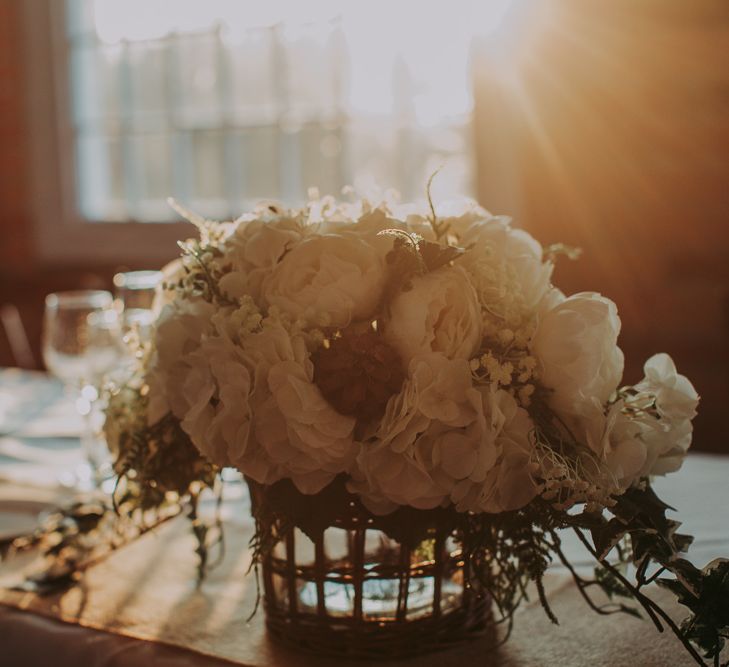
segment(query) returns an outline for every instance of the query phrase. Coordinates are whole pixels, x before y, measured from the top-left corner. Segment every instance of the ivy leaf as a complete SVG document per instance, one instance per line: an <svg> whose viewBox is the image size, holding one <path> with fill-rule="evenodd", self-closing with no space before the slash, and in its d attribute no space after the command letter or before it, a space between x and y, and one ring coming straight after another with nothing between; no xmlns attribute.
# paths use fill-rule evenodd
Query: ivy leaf
<svg viewBox="0 0 729 667"><path fill-rule="evenodd" d="M627 526L620 519L614 518L600 526L591 528L590 530L595 548L600 559L605 559L609 553L620 541L626 534L628 530Z"/></svg>
<svg viewBox="0 0 729 667"><path fill-rule="evenodd" d="M613 513L621 518L627 523L631 523L635 519L639 517L646 519L653 525L659 525L666 521L665 512L669 510L677 511L673 507L665 503L658 497L650 486L646 485L645 487L637 487L629 489L617 499L616 505L613 509Z"/></svg>
<svg viewBox="0 0 729 667"><path fill-rule="evenodd" d="M421 239L418 243L418 250L428 271L433 271L454 261L465 253L465 249L455 246L443 246L439 244Z"/></svg>
<svg viewBox="0 0 729 667"><path fill-rule="evenodd" d="M729 635L729 559L717 559L708 564L703 570L699 570L680 558L675 567L677 579L662 578L658 580L659 585L673 592L680 603L687 607L692 613L681 625L686 637L702 649L707 658L716 658L723 648Z"/></svg>
<svg viewBox="0 0 729 667"><path fill-rule="evenodd" d="M620 496L612 510L616 517L626 524L630 533L633 550L633 560L639 568L646 558L651 558L664 565L675 559L676 555L686 549L692 540L691 536L676 533L680 523L665 516L667 510L675 510L660 499L649 485L630 489Z"/></svg>

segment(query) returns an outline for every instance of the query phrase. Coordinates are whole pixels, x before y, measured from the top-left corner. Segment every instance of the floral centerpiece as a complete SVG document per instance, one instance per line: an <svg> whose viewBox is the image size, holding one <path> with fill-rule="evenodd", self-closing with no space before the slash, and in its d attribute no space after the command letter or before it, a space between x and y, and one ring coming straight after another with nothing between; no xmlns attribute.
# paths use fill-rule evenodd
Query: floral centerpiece
<svg viewBox="0 0 729 667"><path fill-rule="evenodd" d="M267 204L233 222L211 222L183 211L199 230L199 238L180 243L184 256L167 269L153 341L140 349L137 373L110 397L106 430L121 488L147 508L173 493L183 496L212 483L217 470L230 466L244 473L251 487L258 529L254 542L256 564L262 564L269 626L285 636L312 614L307 635L326 624L329 640L338 625L348 633L341 650L372 645L389 620L403 636L409 623L425 627L444 644L457 625L483 629L490 601L509 620L531 581L549 616L553 616L541 580L550 561L560 559L570 568L588 603L604 612L631 609L625 603L594 601L587 591L596 582L610 598L631 596L659 628L668 625L700 663L699 650L718 661L728 625L729 566L720 560L699 571L680 555L690 544L651 489L649 477L678 471L689 447L699 396L665 353L647 360L644 379L632 386L622 386L623 355L617 343L621 325L614 302L596 293L563 294L551 281L556 256L573 252L561 246L543 248L532 236L471 203L452 215L399 207L321 198L296 211ZM574 530L596 560L595 580L579 576L563 554L559 530ZM680 628L642 589L653 580L673 590L691 614ZM312 568L294 560L294 533L307 535L316 553ZM333 526L342 530L345 557L324 559L324 538ZM377 565L371 567L367 529L381 531ZM398 568L388 571L385 543L398 548ZM388 596L396 598L391 617L381 604ZM460 614L447 631L439 625L450 614ZM378 573L378 593L373 595L367 581ZM419 611L412 606L418 594L429 600ZM447 597L455 584L461 585L459 596Z"/></svg>

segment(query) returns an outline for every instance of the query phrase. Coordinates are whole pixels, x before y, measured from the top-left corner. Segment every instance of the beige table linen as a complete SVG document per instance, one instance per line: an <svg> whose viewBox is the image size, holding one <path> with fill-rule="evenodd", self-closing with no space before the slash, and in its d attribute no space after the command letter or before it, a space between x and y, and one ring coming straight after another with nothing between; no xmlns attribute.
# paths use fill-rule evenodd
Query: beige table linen
<svg viewBox="0 0 729 667"><path fill-rule="evenodd" d="M177 519L135 541L88 570L81 586L60 595L42 599L32 594L0 591L0 604L34 613L23 623L17 612L0 612L1 665L45 664L37 661L47 655L49 665L94 665L171 664L210 665L210 658L226 659L245 666L296 667L342 664L338 661L305 657L275 646L265 635L262 609L249 624L247 620L255 601L255 579L247 573L251 555L246 546L252 530L245 497L225 505L227 553L222 565L198 588L195 584L194 540L184 519ZM673 635L659 635L649 621L624 616L600 617L587 608L564 571L555 571L548 579L549 596L561 625L553 627L536 602L520 611L513 636L507 645L490 653L488 639L481 639L444 653L393 663L444 667L464 664L510 666L636 665L655 666L693 664ZM122 639L107 641L108 634L89 632L79 641L78 626L187 649L200 655L179 653L158 644L141 644ZM41 616L72 623L63 641L53 634L63 635L65 626L37 620ZM16 568L5 567L0 575L0 584L9 584L17 575ZM670 596L656 589L652 592L670 605Z"/></svg>
<svg viewBox="0 0 729 667"><path fill-rule="evenodd" d="M0 591L0 667L122 667L152 666L214 667L232 663L258 667L328 667L342 662L302 656L276 646L265 635L262 610L247 624L255 599L255 579L246 573L251 558L247 546L252 529L246 497L238 487L238 496L225 504L227 557L199 588L195 586L196 564L193 538L185 519L175 520L122 549L88 571L80 587L47 599L5 590ZM587 607L563 569L557 568L547 576L548 595L561 624L552 626L537 602L529 604L518 613L514 633L506 646L491 652L487 637L439 654L392 663L444 667L470 665L558 667L636 665L651 667L694 664L672 634L659 635L650 621L623 616L599 617ZM81 460L77 441L72 440L79 427L59 386L42 375L3 369L0 373L0 481L0 514L0 531L15 524L19 506L52 503L67 495L54 486ZM655 481L659 495L678 508L684 531L698 537L689 554L698 566L717 556L729 556L729 457L690 455L680 473ZM24 561L0 565L0 586L19 580ZM589 564L580 545L574 540L565 544L574 563ZM655 589L651 592L669 605L678 620L682 614L665 592Z"/></svg>

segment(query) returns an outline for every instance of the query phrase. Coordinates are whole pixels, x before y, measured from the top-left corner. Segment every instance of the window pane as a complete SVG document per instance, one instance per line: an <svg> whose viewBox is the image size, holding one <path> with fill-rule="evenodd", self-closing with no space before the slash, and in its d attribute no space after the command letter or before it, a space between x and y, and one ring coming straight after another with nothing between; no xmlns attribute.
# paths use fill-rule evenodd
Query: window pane
<svg viewBox="0 0 729 667"><path fill-rule="evenodd" d="M229 212L226 188L228 182L225 165L225 153L226 147L225 136L222 132L208 131L192 132L192 162L193 188L190 200L191 206L203 215L214 218L226 217Z"/></svg>
<svg viewBox="0 0 729 667"><path fill-rule="evenodd" d="M126 53L128 66L128 97L125 101L129 110L129 120L134 128L149 130L164 130L167 124L167 94L169 82L168 73L168 47L167 43L144 42L129 45Z"/></svg>
<svg viewBox="0 0 729 667"><path fill-rule="evenodd" d="M252 5L225 0L205 3L155 0L153 11L146 0L112 3L105 0L66 0L71 76L72 117L77 149L79 210L90 220L132 219L154 221L175 219L165 202L169 195L208 217L235 217L259 198L272 198L288 204L302 204L311 185L323 193L335 194L350 183L372 192L374 184L399 189L405 198L422 197L426 180L435 168L454 157L435 185L448 196L470 191L471 148L465 139L469 124L467 77L467 34L458 32L468 21L455 9L441 12L429 22L431 33L402 34L364 4L336 3L316 11L302 3ZM448 53L432 52L425 37L433 32L450 36ZM411 12L392 6L397 17Z"/></svg>
<svg viewBox="0 0 729 667"><path fill-rule="evenodd" d="M259 199L278 199L281 195L278 164L280 147L279 132L275 126L261 126L248 128L236 133L236 142L241 164L241 197L249 202Z"/></svg>
<svg viewBox="0 0 729 667"><path fill-rule="evenodd" d="M176 97L175 110L177 119L180 125L191 128L212 127L218 126L222 123L221 84L223 69L220 65L218 42L217 35L209 36L187 36L175 40L176 85Z"/></svg>
<svg viewBox="0 0 729 667"><path fill-rule="evenodd" d="M133 217L138 220L165 220L174 218L165 200L174 192L172 174L171 145L170 135L165 134L144 134L129 137L130 165L127 173L126 191Z"/></svg>
<svg viewBox="0 0 729 667"><path fill-rule="evenodd" d="M252 125L276 122L278 108L277 87L281 86L275 75L273 52L274 46L274 33L271 28L252 29L243 34L242 40L226 43L227 66L230 75L231 93L231 111L236 123Z"/></svg>
<svg viewBox="0 0 729 667"><path fill-rule="evenodd" d="M95 220L124 220L127 216L125 194L123 190L123 164L120 140L116 138L92 132L88 132L79 136L77 143L77 180L79 184L79 210L85 218Z"/></svg>
<svg viewBox="0 0 729 667"><path fill-rule="evenodd" d="M332 26L326 24L287 29L282 31L281 43L284 55L286 90L286 102L289 113L294 119L307 120L334 116L342 103L337 86L339 76L338 69L341 65L344 54L336 51L336 41L332 39Z"/></svg>
<svg viewBox="0 0 729 667"><path fill-rule="evenodd" d="M78 126L90 123L103 124L109 129L116 128L119 123L123 107L121 101L121 69L122 51L120 46L101 47L92 43L84 43L73 50L71 57L71 68L73 113L74 121Z"/></svg>
<svg viewBox="0 0 729 667"><path fill-rule="evenodd" d="M67 33L70 37L91 36L95 35L94 9L94 5L87 0L67 0L66 7L67 27L66 25Z"/></svg>
<svg viewBox="0 0 729 667"><path fill-rule="evenodd" d="M304 127L298 132L300 169L301 173L306 174L306 180L301 184L307 189L312 186L318 187L321 193L337 195L345 184L341 167L341 133L335 128L329 129L319 124L312 124ZM301 192L302 197L306 192Z"/></svg>

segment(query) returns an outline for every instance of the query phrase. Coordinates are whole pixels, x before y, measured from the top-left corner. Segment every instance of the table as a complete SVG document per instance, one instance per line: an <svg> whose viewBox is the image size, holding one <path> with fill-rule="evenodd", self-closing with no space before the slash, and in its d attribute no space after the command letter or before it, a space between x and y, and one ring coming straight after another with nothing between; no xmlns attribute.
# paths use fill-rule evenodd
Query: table
<svg viewBox="0 0 729 667"><path fill-rule="evenodd" d="M342 662L301 656L278 647L265 636L262 611L246 624L253 601L254 580L245 574L250 556L246 546L252 526L243 485L235 486L224 508L228 549L222 567L212 572L201 588L195 588L193 542L183 519L172 521L128 546L86 573L85 585L49 601L0 592L0 663L3 667L43 665L114 667L145 665L208 667L236 664L251 666L324 667ZM692 665L691 661L673 635L658 635L650 623L625 616L599 617L585 606L565 571L557 568L547 576L548 595L561 624L552 626L535 600L519 611L514 633L508 644L493 652L482 639L440 654L392 664L448 667L467 663L500 667L596 665ZM0 371L0 416L9 414L8 405L24 392L35 398L35 411L5 428L0 424L0 492L0 529L12 514L1 508L54 502L68 493L56 483L78 462L78 443L73 437L74 424L68 401L48 378ZM717 556L729 556L729 514L721 509L729 506L729 457L690 455L680 473L655 482L659 495L679 509L684 531L697 536L689 556L699 566ZM577 543L566 546L574 562L587 566ZM664 591L653 591L669 609L678 610ZM14 575L7 565L0 568L0 584Z"/></svg>

